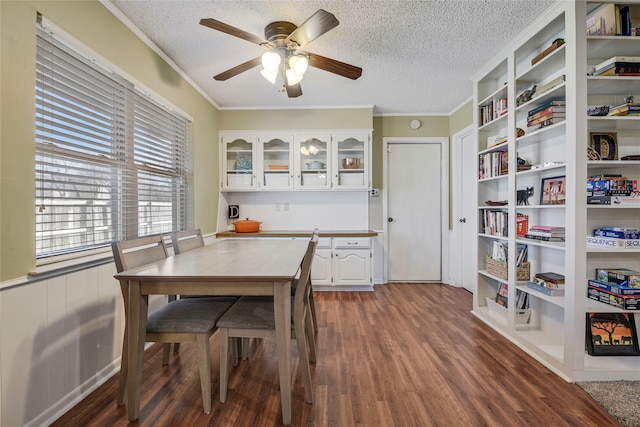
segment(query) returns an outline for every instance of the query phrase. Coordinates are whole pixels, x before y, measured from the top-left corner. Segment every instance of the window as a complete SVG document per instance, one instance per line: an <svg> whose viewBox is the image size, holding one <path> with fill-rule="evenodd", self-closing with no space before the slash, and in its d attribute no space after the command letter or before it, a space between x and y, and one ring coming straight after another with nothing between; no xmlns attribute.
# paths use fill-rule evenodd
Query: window
<svg viewBox="0 0 640 427"><path fill-rule="evenodd" d="M103 68L72 48L50 29L37 23L35 168L36 186L36 257L42 259L107 246L112 241L184 229L192 226L193 211L191 122L145 94L124 78Z"/></svg>

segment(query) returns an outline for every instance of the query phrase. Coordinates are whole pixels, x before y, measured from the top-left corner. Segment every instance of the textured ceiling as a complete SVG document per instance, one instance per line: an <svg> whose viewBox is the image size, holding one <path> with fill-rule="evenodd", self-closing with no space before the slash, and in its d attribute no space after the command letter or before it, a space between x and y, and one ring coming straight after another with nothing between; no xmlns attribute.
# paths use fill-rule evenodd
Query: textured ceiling
<svg viewBox="0 0 640 427"><path fill-rule="evenodd" d="M375 115L394 114L447 114L471 96L473 74L556 0L453 0L407 1L400 0L316 1L144 0L102 0L112 10L118 10L155 44L221 108L285 108L355 106L373 106ZM303 95L298 98L290 98L280 91L281 84L271 85L259 74L260 66L222 82L214 81L212 76L261 55L266 50L247 41L199 25L200 18L213 18L253 34L264 37L264 27L270 22L284 20L300 25L319 8L333 13L340 22L339 26L305 46L304 50L364 68L362 76L356 81L310 67L301 83Z"/></svg>

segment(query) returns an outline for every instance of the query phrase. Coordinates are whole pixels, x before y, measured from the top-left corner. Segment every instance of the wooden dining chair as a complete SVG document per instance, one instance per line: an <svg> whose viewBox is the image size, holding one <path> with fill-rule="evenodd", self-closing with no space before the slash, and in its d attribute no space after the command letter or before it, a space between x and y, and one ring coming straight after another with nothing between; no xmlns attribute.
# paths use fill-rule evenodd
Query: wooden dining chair
<svg viewBox="0 0 640 427"><path fill-rule="evenodd" d="M307 297L306 297L310 312L310 318L312 322L314 331L317 333L318 329L315 308L315 303L313 297L313 289L312 284L311 277L309 277L307 293ZM248 338L244 338L242 342L242 359L247 361L248 357ZM295 280L291 286L291 296L295 297L298 280ZM319 229L315 228L311 235L311 240L315 236L319 236ZM235 366L237 364L236 360L237 360L235 353L232 357Z"/></svg>
<svg viewBox="0 0 640 427"><path fill-rule="evenodd" d="M200 227L195 229L192 229L174 232L171 233L171 240L174 251L176 255L195 249L202 247L205 245L204 239ZM246 351L243 349L248 348L248 339L244 339L242 343L236 342L233 348L233 353L235 362L234 365L237 365L238 355L240 353L244 354ZM174 343L174 354L179 354L180 343ZM193 296L187 296L185 298L204 297L200 295L195 295Z"/></svg>
<svg viewBox="0 0 640 427"><path fill-rule="evenodd" d="M275 318L273 297L243 296L218 320L217 325L220 331L220 402L225 402L227 394L230 339L235 337L246 338L246 337L275 338ZM304 378L306 399L308 403L313 403L313 394L309 362L316 362L316 352L313 325L311 320L307 294L311 265L318 240L317 233L310 241L301 265L300 275L297 281L295 296L292 300L292 338L296 340L300 361L299 366Z"/></svg>
<svg viewBox="0 0 640 427"><path fill-rule="evenodd" d="M204 246L204 240L200 228L195 229L172 232L171 234L171 238L174 251L175 255L194 249Z"/></svg>
<svg viewBox="0 0 640 427"><path fill-rule="evenodd" d="M216 330L216 322L233 304L237 300L232 297L213 297L209 298L177 299L148 314L145 341L150 342L176 343L183 342L196 342L199 356L199 366L204 412L208 414L211 412L211 385L210 350L209 339ZM168 254L162 237L158 235L111 243L117 271L121 272L167 258ZM124 405L128 370L128 335L125 329L117 398L118 405ZM120 281L125 307L125 316L128 309L128 286L126 281ZM168 360L163 359L163 365L168 364Z"/></svg>
<svg viewBox="0 0 640 427"><path fill-rule="evenodd" d="M307 289L308 296L308 300L310 315L313 325L314 330L317 334L318 328L316 312L314 299L313 292L313 288L312 284L311 277L309 277L308 290ZM312 240L314 236L319 235L319 229L315 228L311 235ZM292 297L295 292L295 287L296 286L292 285Z"/></svg>

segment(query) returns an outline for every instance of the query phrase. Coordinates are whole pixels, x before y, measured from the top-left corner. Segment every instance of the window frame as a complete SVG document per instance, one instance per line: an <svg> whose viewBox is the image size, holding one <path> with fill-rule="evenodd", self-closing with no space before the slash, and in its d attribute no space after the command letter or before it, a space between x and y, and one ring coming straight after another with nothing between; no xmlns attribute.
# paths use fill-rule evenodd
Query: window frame
<svg viewBox="0 0 640 427"><path fill-rule="evenodd" d="M140 202L146 195L154 204L155 182L149 183L147 193L143 195L139 180L142 175L165 178L167 183L163 194L171 200L167 210L170 214L171 224L170 229L162 230L160 234L182 228L193 227L194 208L193 169L193 119L188 115L154 93L132 77L78 41L46 18L39 15L36 30L38 40L42 31L74 54L75 58L94 70L117 80L126 87L125 119L126 119L124 139L111 142L112 145L125 144L117 155L111 149L112 157L110 165L121 163L116 172L111 172L111 181L117 176L116 184L108 183L109 193L117 193L120 201L110 207L113 226L111 231L113 239L90 245L80 245L59 251L39 252L36 246L36 267L60 262L66 264L78 258L94 259L104 257L111 252L110 241L160 233L146 233L141 230L141 219L138 214ZM176 153L169 165L150 165L136 160L136 138L140 138L141 126L136 126L135 109L146 102L166 115L159 119L160 125L173 121L184 126L183 141L177 145L171 137L166 141L173 150L171 154ZM36 215L36 227L38 220L38 190L40 182L45 182L38 177L38 166L36 165L35 177L36 187L35 197ZM36 150L34 162L44 153L41 149L43 142L36 132ZM36 228L34 238L37 244L41 232ZM125 219L123 210L133 206ZM179 180L182 192L174 190ZM123 205L122 200L130 201L128 206ZM88 165L91 155L80 155L87 158ZM154 156L158 153L150 151L149 156ZM125 175L128 175L127 182L123 185ZM37 130L39 119L35 117ZM40 95L36 88L36 97ZM38 100L36 99L36 116Z"/></svg>

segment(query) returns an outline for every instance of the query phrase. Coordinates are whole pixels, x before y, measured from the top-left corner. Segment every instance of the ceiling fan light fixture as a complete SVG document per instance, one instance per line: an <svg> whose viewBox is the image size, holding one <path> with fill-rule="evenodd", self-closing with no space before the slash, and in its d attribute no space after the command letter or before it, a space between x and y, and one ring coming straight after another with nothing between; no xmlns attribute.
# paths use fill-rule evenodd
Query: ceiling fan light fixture
<svg viewBox="0 0 640 427"><path fill-rule="evenodd" d="M266 69L264 69L260 71L260 72L264 78L270 82L271 84L275 84L278 73L277 71L272 72Z"/></svg>
<svg viewBox="0 0 640 427"><path fill-rule="evenodd" d="M303 79L303 75L298 75L291 69L287 69L286 72L287 85L292 86L297 84Z"/></svg>
<svg viewBox="0 0 640 427"><path fill-rule="evenodd" d="M262 54L262 64L265 70L273 73L277 73L280 65L281 59L280 55L275 52L269 51Z"/></svg>
<svg viewBox="0 0 640 427"><path fill-rule="evenodd" d="M303 55L293 55L289 57L288 61L290 69L292 69L295 74L299 76L303 76L306 71L307 71L309 62L307 57Z"/></svg>

